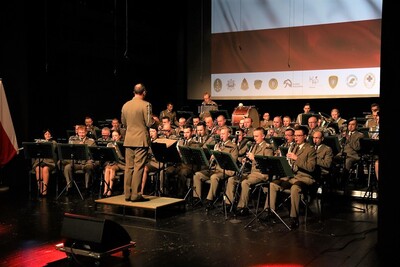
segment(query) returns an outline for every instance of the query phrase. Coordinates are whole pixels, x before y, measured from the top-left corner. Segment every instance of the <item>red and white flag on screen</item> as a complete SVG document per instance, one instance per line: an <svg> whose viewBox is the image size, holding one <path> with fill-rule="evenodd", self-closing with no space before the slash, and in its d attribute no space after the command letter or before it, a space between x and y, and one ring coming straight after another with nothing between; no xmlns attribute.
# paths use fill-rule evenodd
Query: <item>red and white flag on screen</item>
<svg viewBox="0 0 400 267"><path fill-rule="evenodd" d="M19 151L15 132L10 113L4 88L1 79L0 81L0 167L5 166L13 157L19 153Z"/></svg>

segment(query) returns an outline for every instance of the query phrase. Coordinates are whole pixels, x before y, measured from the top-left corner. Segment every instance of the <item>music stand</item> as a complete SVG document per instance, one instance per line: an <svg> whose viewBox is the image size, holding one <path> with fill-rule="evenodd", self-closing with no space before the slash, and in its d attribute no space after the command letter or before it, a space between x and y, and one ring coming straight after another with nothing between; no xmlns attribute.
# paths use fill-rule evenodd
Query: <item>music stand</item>
<svg viewBox="0 0 400 267"><path fill-rule="evenodd" d="M155 188L154 195L161 196L162 193L160 188L159 179L161 172L165 169L168 162L173 163L177 163L181 162L180 156L177 149L176 144L177 140L167 139L157 139L151 143L151 147L154 157L159 163L159 167L157 171L158 174L155 183ZM161 162L163 167L161 169Z"/></svg>
<svg viewBox="0 0 400 267"><path fill-rule="evenodd" d="M280 137L272 136L271 139L275 147L276 148L277 148L286 142L285 138L284 137Z"/></svg>
<svg viewBox="0 0 400 267"><path fill-rule="evenodd" d="M111 140L109 141L96 140L95 142L97 146L100 146L105 147L109 144L107 143L115 142Z"/></svg>
<svg viewBox="0 0 400 267"><path fill-rule="evenodd" d="M379 140L377 139L365 138L361 138L360 141L360 152L361 154L366 156L368 165L368 176L367 183L368 187L363 197L364 200L368 195L368 199L372 198L374 189L377 189L375 180L373 184L371 181L372 168L374 163L374 157L375 155L379 155Z"/></svg>
<svg viewBox="0 0 400 267"><path fill-rule="evenodd" d="M227 213L225 199L227 199L231 204L233 207L233 200L230 200L225 191L226 187L227 180L225 176L225 171L228 170L234 171L234 172L239 174L240 170L235 161L230 153L214 150L212 150L211 153L214 157L219 166L223 169L223 178L225 185L223 189L222 187L222 199L223 209L225 217L226 220L227 218ZM218 197L214 202L218 201Z"/></svg>
<svg viewBox="0 0 400 267"><path fill-rule="evenodd" d="M341 150L341 145L340 147L338 136L334 135L336 136L325 136L322 142L324 144L332 148L333 155L337 155Z"/></svg>
<svg viewBox="0 0 400 267"><path fill-rule="evenodd" d="M184 117L187 121L194 116L194 113L191 111L176 111L177 116L177 120L178 119L182 117Z"/></svg>
<svg viewBox="0 0 400 267"><path fill-rule="evenodd" d="M211 110L209 111L211 116L213 120L216 120L219 115L223 115L227 121L230 121L231 119L227 111L228 110Z"/></svg>
<svg viewBox="0 0 400 267"><path fill-rule="evenodd" d="M182 161L186 164L191 164L192 170L192 174L194 174L194 165L196 165L200 167L203 166L209 166L209 162L205 154L203 149L198 147L181 146L177 146L181 154ZM192 191L196 192L194 189L193 183L193 179L191 179L190 186L184 198L186 200L189 195ZM201 196L196 196L200 199L201 199ZM192 203L192 205L198 204L196 203Z"/></svg>
<svg viewBox="0 0 400 267"><path fill-rule="evenodd" d="M74 185L83 201L83 197L75 180L74 179L74 168L75 160L88 160L89 158L89 150L87 145L85 144L59 144L58 147L58 152L59 158L61 161L66 160L71 160L71 164L72 172L71 181L68 183L57 197L56 199L57 199L70 187L71 183Z"/></svg>
<svg viewBox="0 0 400 267"><path fill-rule="evenodd" d="M269 156L265 156L255 155L255 159L262 173L268 173L270 180L275 174L278 178L281 177L294 177L292 170L286 158L284 157ZM277 213L276 211L270 208L270 181L268 184L268 195L266 201L268 201L268 207L261 212L256 215L249 223L245 225L245 229L255 221L260 215L266 211L268 212L268 217L273 214L290 230L292 230Z"/></svg>
<svg viewBox="0 0 400 267"><path fill-rule="evenodd" d="M52 142L22 142L22 143L24 150L24 154L26 159L38 159L39 173L39 177L38 196L40 192L40 190L43 186L43 183L41 171L41 163L42 163L44 159L53 159L56 164L57 160L54 147ZM31 193L31 183L29 178L29 193ZM58 190L58 186L57 185L57 189L56 191Z"/></svg>
<svg viewBox="0 0 400 267"><path fill-rule="evenodd" d="M103 184L108 187L107 188L107 192L112 191L109 184L104 180L104 166L105 162L109 161L110 162L115 162L116 165L119 160L115 149L116 148L111 147L97 146L90 146L89 149L90 154L92 159L100 162L99 167L100 165L100 171L101 175L99 193L99 198L101 198L101 192Z"/></svg>
<svg viewBox="0 0 400 267"><path fill-rule="evenodd" d="M306 125L307 127L308 123L308 119L313 116L317 117L318 120L320 117L320 115L319 114L309 113L302 113L301 118L302 118L301 125Z"/></svg>

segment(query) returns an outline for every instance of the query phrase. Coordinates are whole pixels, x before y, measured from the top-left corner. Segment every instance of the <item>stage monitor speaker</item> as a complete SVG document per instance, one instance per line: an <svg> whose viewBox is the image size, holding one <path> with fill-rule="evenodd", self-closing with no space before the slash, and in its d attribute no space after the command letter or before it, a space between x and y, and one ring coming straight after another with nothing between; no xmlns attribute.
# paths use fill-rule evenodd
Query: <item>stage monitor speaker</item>
<svg viewBox="0 0 400 267"><path fill-rule="evenodd" d="M130 243L131 239L129 235L123 227L117 223L111 220L91 217L80 215L65 213L61 232L61 236L66 239L64 241L64 246L74 249L79 249L97 252L106 252L122 246L124 246Z"/></svg>

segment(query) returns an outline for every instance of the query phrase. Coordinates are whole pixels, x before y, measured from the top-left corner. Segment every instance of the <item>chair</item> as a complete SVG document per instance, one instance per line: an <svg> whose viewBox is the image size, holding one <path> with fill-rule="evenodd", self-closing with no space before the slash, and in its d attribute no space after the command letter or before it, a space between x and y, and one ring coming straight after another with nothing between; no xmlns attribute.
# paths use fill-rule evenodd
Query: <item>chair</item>
<svg viewBox="0 0 400 267"><path fill-rule="evenodd" d="M247 207L247 208L253 215L257 217L260 211L260 205L264 199L265 197L266 199L268 189L269 181L263 181L258 183L251 185L250 189L249 200ZM250 207L249 205L250 201L252 203Z"/></svg>
<svg viewBox="0 0 400 267"><path fill-rule="evenodd" d="M303 204L304 210L304 222L306 226L307 224L308 212L312 212L310 208L311 204L317 197L321 198L322 191L321 189L321 185L319 181L315 181L312 185L308 186L306 190L300 192L300 204ZM278 205L276 209L279 210L279 209L290 201L291 197L291 192L289 187L288 189L285 189L281 192L286 195L287 195L282 202ZM319 201L317 201L317 209L318 215L320 218L321 214L321 209Z"/></svg>

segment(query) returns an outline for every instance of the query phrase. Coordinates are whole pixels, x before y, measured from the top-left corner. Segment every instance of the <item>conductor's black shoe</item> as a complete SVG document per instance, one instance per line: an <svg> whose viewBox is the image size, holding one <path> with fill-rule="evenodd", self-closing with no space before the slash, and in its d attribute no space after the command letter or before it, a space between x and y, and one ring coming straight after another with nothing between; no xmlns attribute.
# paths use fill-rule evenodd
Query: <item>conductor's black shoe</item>
<svg viewBox="0 0 400 267"><path fill-rule="evenodd" d="M242 208L238 210L237 215L241 216L245 216L249 215L249 209L247 208Z"/></svg>
<svg viewBox="0 0 400 267"><path fill-rule="evenodd" d="M144 202L149 201L151 200L142 196L141 196L139 197L138 198L134 200L129 200L132 202Z"/></svg>
<svg viewBox="0 0 400 267"><path fill-rule="evenodd" d="M291 217L290 220L290 228L293 230L298 228L299 226L299 221L297 217Z"/></svg>

